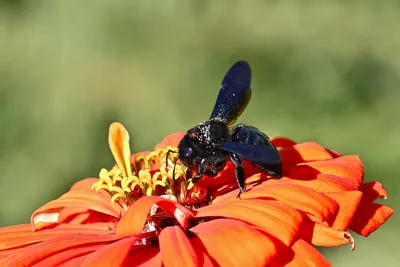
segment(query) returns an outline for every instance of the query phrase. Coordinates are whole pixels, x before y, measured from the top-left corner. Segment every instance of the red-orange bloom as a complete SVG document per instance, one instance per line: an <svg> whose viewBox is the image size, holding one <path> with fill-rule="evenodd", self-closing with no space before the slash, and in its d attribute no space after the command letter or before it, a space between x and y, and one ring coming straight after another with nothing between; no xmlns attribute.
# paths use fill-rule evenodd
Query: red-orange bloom
<svg viewBox="0 0 400 267"><path fill-rule="evenodd" d="M351 250L356 246L348 228L363 236L367 236L383 224L394 213L391 208L372 202L379 197L387 198L387 194L382 185L377 182L363 184L363 166L358 156L343 156L312 142L298 144L286 138L276 138L270 139L280 151L284 178L273 179L260 172L249 163L245 163L247 192L236 198L238 191L232 163L228 162L225 168L214 178L204 177L194 185L187 179L184 166L177 164L175 180L171 180L173 155L166 161L166 151L177 146L184 133L178 133L168 136L153 151L130 155L129 136L122 124L115 123L110 126L109 144L117 163L110 171L102 169L99 178L89 178L78 182L66 193L59 198L44 205L33 213L30 224L0 228L0 266L216 266L320 266L330 266L329 262L316 250L315 246L338 246L350 243Z"/></svg>

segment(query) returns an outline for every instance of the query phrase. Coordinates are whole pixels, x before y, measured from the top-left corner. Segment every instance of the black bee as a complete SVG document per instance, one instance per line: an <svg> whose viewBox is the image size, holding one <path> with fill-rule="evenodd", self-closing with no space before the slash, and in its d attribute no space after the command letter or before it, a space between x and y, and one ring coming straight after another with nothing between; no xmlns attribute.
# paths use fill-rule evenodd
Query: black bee
<svg viewBox="0 0 400 267"><path fill-rule="evenodd" d="M246 107L251 97L251 69L248 63L244 61L238 61L229 69L224 78L220 87L217 99L209 120L203 122L190 129L180 142L178 146L178 151L171 151L179 154L178 158L182 163L188 167L189 172L198 171L192 178L193 183L199 180L203 175L214 176L224 168L228 155L236 167L236 178L240 190L238 197L245 191L245 173L242 162L242 158L251 162L261 170L276 178L280 178L282 174L281 167L281 162L279 153L266 135L254 127L240 124L232 126L236 120L242 113Z"/></svg>

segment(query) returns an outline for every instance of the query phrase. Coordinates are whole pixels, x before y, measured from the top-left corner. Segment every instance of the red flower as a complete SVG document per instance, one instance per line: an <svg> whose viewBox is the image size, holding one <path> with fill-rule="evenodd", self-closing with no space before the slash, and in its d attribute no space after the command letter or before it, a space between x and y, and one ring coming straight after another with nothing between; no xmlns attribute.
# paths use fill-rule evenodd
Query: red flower
<svg viewBox="0 0 400 267"><path fill-rule="evenodd" d="M241 199L236 198L238 191L232 163L228 162L225 168L215 178L205 177L194 185L185 177L185 168L178 163L174 182L172 178L173 154L166 163L166 151L177 146L184 133L178 133L168 136L152 151L131 155L129 147L129 135L121 124L115 123L110 126L109 144L117 163L110 171L102 169L99 178L88 178L73 185L70 191L59 198L44 205L32 214L31 224L12 226L0 229L0 266L136 266L147 265L162 266L288 266L331 266L313 246L339 246L349 243L354 250L354 241L347 228L366 237L384 223L394 213L391 208L372 202L379 197L387 197L386 190L377 182L363 184L363 167L358 156L340 156L337 152L326 149L312 142L298 144L286 138L270 139L280 149L284 178L273 179L261 173L249 163L245 163L247 191L241 195Z"/></svg>

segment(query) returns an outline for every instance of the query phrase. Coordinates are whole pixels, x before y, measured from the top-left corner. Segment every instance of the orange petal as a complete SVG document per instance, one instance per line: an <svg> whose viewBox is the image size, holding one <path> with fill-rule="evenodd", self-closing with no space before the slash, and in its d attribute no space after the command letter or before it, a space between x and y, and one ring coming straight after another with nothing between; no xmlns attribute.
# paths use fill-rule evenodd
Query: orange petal
<svg viewBox="0 0 400 267"><path fill-rule="evenodd" d="M198 209L196 216L197 218L208 217L224 217L238 219L261 228L264 231L281 240L284 244L289 245L292 243L298 232L303 218L299 212L288 205L271 200L251 199L241 199L208 206Z"/></svg>
<svg viewBox="0 0 400 267"><path fill-rule="evenodd" d="M218 219L202 223L189 230L197 236L190 239L196 250L201 250L208 255L215 265L213 266L244 266L248 267L257 266L267 266L271 260L276 256L276 245L268 235L263 232L256 229L241 221L228 219Z"/></svg>
<svg viewBox="0 0 400 267"><path fill-rule="evenodd" d="M159 143L155 146L155 149L159 148L163 148L163 149L169 146L174 147L178 147L178 145L180 141L186 133L187 132L177 132L167 136Z"/></svg>
<svg viewBox="0 0 400 267"><path fill-rule="evenodd" d="M156 196L150 197L142 197L137 201L132 204L117 224L116 233L120 235L136 235L141 233L143 229L146 220L148 216L149 212L153 205L157 205L165 212L175 217L184 229L188 229L188 221L193 215L191 211L185 207L178 203L165 198Z"/></svg>
<svg viewBox="0 0 400 267"><path fill-rule="evenodd" d="M89 267L94 266L92 267L103 266L122 266L130 252L135 242L139 238L136 236L132 237L128 237L101 248L87 256L84 261L79 266L85 267Z"/></svg>
<svg viewBox="0 0 400 267"><path fill-rule="evenodd" d="M132 266L139 267L144 266L148 267L149 266L154 267L158 266L161 267L162 265L162 259L160 251L158 247L154 247L149 246L145 247L144 247L133 250L131 254L128 257L126 261L124 266Z"/></svg>
<svg viewBox="0 0 400 267"><path fill-rule="evenodd" d="M95 224L85 225L75 225L61 224L54 228L50 229L46 229L45 231L33 232L30 224L19 226L12 229L14 227L7 227L1 228L0 237L0 251L3 250L26 246L59 236L67 235L72 234L101 234L108 235L113 233L112 226L113 228L113 224L105 224L103 223L99 224Z"/></svg>
<svg viewBox="0 0 400 267"><path fill-rule="evenodd" d="M80 266L81 264L86 258L88 254L80 256L79 256L72 259L64 263L59 265L61 267L73 267Z"/></svg>
<svg viewBox="0 0 400 267"><path fill-rule="evenodd" d="M259 173L254 174L247 178L246 177L245 183L246 181L246 186L250 186L253 187L261 183L262 182L267 180L271 178L268 178L267 174L266 174L262 172L257 172Z"/></svg>
<svg viewBox="0 0 400 267"><path fill-rule="evenodd" d="M31 224L19 224L21 225L16 225L10 226L0 227L0 239L3 235L4 234L9 234L19 232L30 232L32 231Z"/></svg>
<svg viewBox="0 0 400 267"><path fill-rule="evenodd" d="M0 228L0 258L2 258L21 248L23 249L24 247L33 243L40 242L38 241L30 241L29 238L23 238L27 234L32 234L32 229L30 224L20 224L22 225L9 226Z"/></svg>
<svg viewBox="0 0 400 267"><path fill-rule="evenodd" d="M363 200L372 202L376 200L377 198L381 198L386 199L388 195L382 184L378 182L370 182L368 183L362 184L359 189L363 192Z"/></svg>
<svg viewBox="0 0 400 267"><path fill-rule="evenodd" d="M290 147L296 145L296 141L295 143L293 140L283 137L271 137L270 140L275 147L278 148L283 148Z"/></svg>
<svg viewBox="0 0 400 267"><path fill-rule="evenodd" d="M110 148L113 155L119 167L122 171L125 177L133 175L132 173L130 161L130 157L131 153L129 143L129 134L123 125L117 122L115 122L110 125L109 130L109 135L108 139Z"/></svg>
<svg viewBox="0 0 400 267"><path fill-rule="evenodd" d="M102 248L103 247L108 245L104 244L95 244L93 245L89 244L86 246L77 248L69 249L71 250L62 251L59 253L46 257L46 259L34 265L36 267L38 267L59 266L68 262L74 261L77 258L85 257L94 251L95 251ZM80 265L74 265L77 266L82 266Z"/></svg>
<svg viewBox="0 0 400 267"><path fill-rule="evenodd" d="M360 204L350 224L349 228L359 234L366 237L374 231L376 230L390 218L394 213L393 209L383 205L366 201L363 199Z"/></svg>
<svg viewBox="0 0 400 267"><path fill-rule="evenodd" d="M346 244L350 244L351 246L350 250L354 250L355 246L354 240L350 233L346 231L339 231L321 224L305 220L302 226L298 237L316 246L326 246L330 247L335 246L340 246Z"/></svg>
<svg viewBox="0 0 400 267"><path fill-rule="evenodd" d="M328 151L324 148L318 144L313 142L305 142L307 143L302 143L289 147L283 148L280 152L282 163L285 165L296 164L304 162L333 159Z"/></svg>
<svg viewBox="0 0 400 267"><path fill-rule="evenodd" d="M34 264L38 263L53 255L64 251L70 249L77 249L82 248L86 245L92 245L112 242L122 238L115 235L108 235L78 234L71 234L69 235L61 236L50 239L36 245L33 245L25 249L12 254L5 258L0 261L0 266L17 266L22 263L26 266L30 266Z"/></svg>
<svg viewBox="0 0 400 267"><path fill-rule="evenodd" d="M213 204L217 204L223 202L236 199L237 196L239 191L236 179L233 177L236 180L229 182L231 183L226 183L230 186L223 186L219 188L216 192L223 192L229 190L229 192L220 194L215 194L215 195L212 202ZM241 195L241 199L242 198L249 193L255 189L253 188L257 188L264 184L267 179L268 179L265 174L261 173L258 173L251 176L246 179L246 192ZM233 186L234 187L238 189L233 191L232 190ZM263 184L261 182L264 180ZM251 183L255 183L256 184L251 184Z"/></svg>
<svg viewBox="0 0 400 267"><path fill-rule="evenodd" d="M330 149L325 148L327 149L326 150L330 153L333 158L339 157L342 155L340 153L334 150Z"/></svg>
<svg viewBox="0 0 400 267"><path fill-rule="evenodd" d="M279 257L269 266L274 267L280 266L293 267L311 267L309 266L318 267L328 267L332 266L316 249L305 241L300 239L293 244L292 249L295 257Z"/></svg>
<svg viewBox="0 0 400 267"><path fill-rule="evenodd" d="M85 208L79 207L66 207L68 208L63 208L59 213L59 217L57 223L57 224L61 223L78 224L83 224L99 222L110 222L115 221L114 217Z"/></svg>
<svg viewBox="0 0 400 267"><path fill-rule="evenodd" d="M0 260L6 257L15 252L22 250L26 248L26 245L23 246L9 249L4 250L0 250Z"/></svg>
<svg viewBox="0 0 400 267"><path fill-rule="evenodd" d="M275 180L269 180L240 195L242 199L249 199L270 197L287 204L296 209L312 215L319 219L321 222L334 215L338 207L337 203L325 195L307 187L294 184L287 182L282 182Z"/></svg>
<svg viewBox="0 0 400 267"><path fill-rule="evenodd" d="M88 178L81 180L72 185L71 189L69 190L79 190L84 189L82 190L87 190L91 189L93 184L99 181L99 179L97 178Z"/></svg>
<svg viewBox="0 0 400 267"><path fill-rule="evenodd" d="M32 214L31 218L31 222L35 230L36 229L42 228L48 224L54 223L58 221L58 216L50 216L51 214L55 215L60 212L62 208L69 207L80 207L89 209L118 218L124 210L120 206L111 204L111 197L101 194L99 194L92 190L74 190L66 193L59 198L55 200L49 202L38 209Z"/></svg>
<svg viewBox="0 0 400 267"><path fill-rule="evenodd" d="M339 207L336 215L329 219L327 223L333 228L337 230L345 230L349 225L352 219L353 218L361 200L362 194L360 191L349 191L345 192L338 192L324 193L324 194L338 203Z"/></svg>
<svg viewBox="0 0 400 267"><path fill-rule="evenodd" d="M306 174L313 175L321 173L331 175L352 179L356 181L358 186L360 185L362 181L364 176L364 172L363 168L362 163L358 156L344 156L330 160L305 163L300 164L294 167L289 171L287 176L291 176L302 175Z"/></svg>
<svg viewBox="0 0 400 267"><path fill-rule="evenodd" d="M98 182L99 180L99 178L86 178L77 182L71 186L70 191L77 190L92 190L92 188L93 184ZM104 189L100 189L97 193L103 194L104 195L109 196L109 192L105 191Z"/></svg>
<svg viewBox="0 0 400 267"><path fill-rule="evenodd" d="M334 175L318 173L314 170L309 167L303 168L294 175L289 175L284 177L279 180L282 181L289 181L293 183L308 187L320 192L339 192L344 191L357 190L359 185L355 180L342 177Z"/></svg>
<svg viewBox="0 0 400 267"><path fill-rule="evenodd" d="M159 236L159 245L161 250L161 254L163 263L166 267L177 266L184 266L191 267L202 266L199 262L195 251L186 235L183 231L179 226L171 226L173 227L168 227L161 231L161 233Z"/></svg>

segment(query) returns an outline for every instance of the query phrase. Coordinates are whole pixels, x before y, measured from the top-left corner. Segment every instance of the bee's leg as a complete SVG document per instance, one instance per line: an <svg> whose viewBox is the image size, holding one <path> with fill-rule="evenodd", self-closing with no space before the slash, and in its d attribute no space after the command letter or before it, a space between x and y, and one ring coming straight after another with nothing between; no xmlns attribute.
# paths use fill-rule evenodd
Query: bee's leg
<svg viewBox="0 0 400 267"><path fill-rule="evenodd" d="M245 175L243 166L241 158L236 154L230 153L229 153L231 161L233 162L236 167L235 171L237 182L239 186L240 191L238 195L237 194L237 198L240 198L241 193L245 191L246 187L245 186Z"/></svg>

